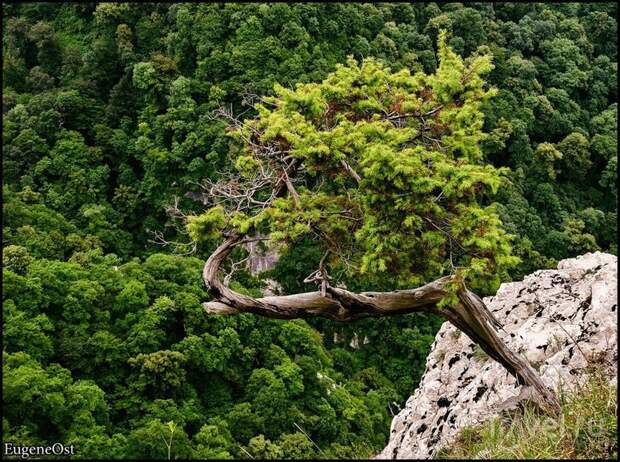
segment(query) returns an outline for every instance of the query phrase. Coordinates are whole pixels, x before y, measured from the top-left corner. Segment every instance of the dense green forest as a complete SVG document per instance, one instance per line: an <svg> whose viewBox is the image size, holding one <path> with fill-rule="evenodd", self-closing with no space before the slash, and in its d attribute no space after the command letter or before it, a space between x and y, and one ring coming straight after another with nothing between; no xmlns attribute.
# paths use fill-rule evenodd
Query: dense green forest
<svg viewBox="0 0 620 462"><path fill-rule="evenodd" d="M505 230L513 236L512 251L521 261L501 274L502 280L517 279L535 270L552 267L560 259L596 250L617 253L617 8L615 3L323 3L319 4L67 3L4 3L3 18L3 440L21 445L54 442L74 444L81 458L168 458L219 458L364 458L380 451L388 439L391 419L412 393L424 372L426 354L443 319L422 313L342 324L324 320L271 320L249 314L228 317L206 316L201 303L210 300L201 277L202 264L219 242L206 236L194 248L177 212L199 216L205 205L191 198L205 179L217 180L239 149L227 132L227 122L213 116L215 110L225 106L244 119L257 114L247 101L301 83L320 82L351 57L359 62L370 57L393 71L434 73L438 66L438 36L445 30L448 46L460 56L491 55L494 68L483 77L496 93L481 104L486 137L480 141L480 156L496 167L506 167L506 178L492 200ZM272 270L258 278L243 270L236 273L230 287L258 297L268 277L277 280L287 294L313 289L301 281L316 268L323 252L308 240L289 247ZM392 289L393 281L385 279L375 289ZM362 281L346 280L347 286L364 289ZM478 287L480 294L491 293L496 285Z"/></svg>

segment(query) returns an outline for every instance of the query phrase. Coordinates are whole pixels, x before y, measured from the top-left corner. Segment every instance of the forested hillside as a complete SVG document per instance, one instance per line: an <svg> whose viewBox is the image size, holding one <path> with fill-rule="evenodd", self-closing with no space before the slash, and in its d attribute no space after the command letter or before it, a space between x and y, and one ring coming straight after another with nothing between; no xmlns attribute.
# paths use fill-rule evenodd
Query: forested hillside
<svg viewBox="0 0 620 462"><path fill-rule="evenodd" d="M110 3L3 3L3 439L23 445L58 441L74 445L82 458L168 458L228 458L363 458L379 452L386 443L392 418L419 382L440 318L422 314L362 321L344 325L325 320L272 320L245 314L230 317L206 316L201 303L209 299L201 275L203 263L218 242L208 236L193 244L180 218L204 212L204 205L196 199L205 180L217 181L239 153L224 121L213 114L223 106L242 119L257 115L251 104L257 97L275 95L274 87L321 81L351 56L358 61L371 57L393 71L436 72L438 35L445 30L449 47L461 56L491 54L494 67L484 78L497 93L482 104L486 137L480 144L485 161L508 169L507 178L493 199L504 229L513 236L512 251L521 260L504 278L518 279L534 270L553 267L558 260L598 249L617 254L617 8L615 3L386 3L276 4ZM272 271L258 279L244 269L235 273L230 287L258 297L270 276L289 294L314 289L300 282L315 269L323 253L308 240L289 247ZM375 290L393 290L394 282L387 279ZM359 281L348 279L348 287L364 289Z"/></svg>

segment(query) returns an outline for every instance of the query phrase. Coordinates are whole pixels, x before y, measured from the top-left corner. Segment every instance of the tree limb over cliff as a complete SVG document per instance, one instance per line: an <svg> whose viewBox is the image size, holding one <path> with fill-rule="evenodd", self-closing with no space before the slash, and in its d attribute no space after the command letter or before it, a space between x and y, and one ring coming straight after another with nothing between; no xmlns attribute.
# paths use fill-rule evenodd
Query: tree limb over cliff
<svg viewBox="0 0 620 462"><path fill-rule="evenodd" d="M466 334L490 356L501 364L524 385L531 387L534 400L542 407L555 412L560 408L557 398L542 382L537 373L525 359L511 350L498 336L496 330L500 325L479 297L462 285L457 292L459 302L449 308L439 308L438 304L448 293L447 285L455 282L455 276L447 276L415 289L386 292L363 292L359 294L327 285L326 294L319 291L283 296L253 298L234 291L224 285L219 278L220 266L235 246L243 243L244 239L238 236L231 236L212 253L204 266L203 277L206 285L217 301L205 302L203 306L208 314L232 315L242 313L251 313L271 318L284 319L304 318L317 316L343 322L355 321L363 318L422 312L437 314L445 318Z"/></svg>
<svg viewBox="0 0 620 462"><path fill-rule="evenodd" d="M365 60L360 67L353 59L318 84L302 84L293 91L276 86L276 95L255 106L259 115L241 122L225 111L220 114L230 120L232 135L240 144L233 174L223 175L218 183L205 183L205 202L211 206L203 215L188 218L188 231L197 240L223 240L206 262L202 276L215 300L204 304L208 314L250 313L280 319L320 316L337 321L419 312L436 313L450 321L531 390L542 407L558 410L558 402L526 360L509 349L496 333L499 325L480 298L468 289L492 291L506 275L506 270L518 261L512 254L510 239L492 205L484 205L502 183L505 171L484 163L479 143L483 138L480 104L493 95L480 76L491 69L490 56L476 56L464 61L446 46L443 34L439 44L440 64L435 75L411 74L405 69L394 74L373 60ZM321 290L294 295L254 298L238 293L219 280L221 266L234 249L259 234L289 246L307 237L324 255L317 270L303 282L318 282ZM386 283L401 290L356 293L330 284L330 270L366 279L382 288Z"/></svg>

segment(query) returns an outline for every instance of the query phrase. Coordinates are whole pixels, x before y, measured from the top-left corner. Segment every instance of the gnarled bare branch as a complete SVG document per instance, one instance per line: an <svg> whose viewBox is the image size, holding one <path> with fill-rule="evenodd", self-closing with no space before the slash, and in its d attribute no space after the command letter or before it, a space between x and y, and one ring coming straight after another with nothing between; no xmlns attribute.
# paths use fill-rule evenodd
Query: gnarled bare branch
<svg viewBox="0 0 620 462"><path fill-rule="evenodd" d="M526 359L512 351L497 334L496 328L501 326L479 297L462 285L457 294L459 302L450 308L439 308L438 303L448 294L448 285L458 281L452 276L447 276L415 289L401 290L389 292L370 292L354 293L342 288L332 287L322 278L323 290L291 295L254 298L233 291L219 280L219 267L234 248L244 242L243 236L231 235L210 256L203 269L203 278L207 287L216 300L202 304L208 314L227 314L251 313L272 318L283 319L305 318L317 316L343 322L353 321L364 318L421 312L433 313L445 318L466 334L490 356L504 366L521 384L531 387L534 399L542 407L555 413L559 411L559 404L553 392L547 388Z"/></svg>

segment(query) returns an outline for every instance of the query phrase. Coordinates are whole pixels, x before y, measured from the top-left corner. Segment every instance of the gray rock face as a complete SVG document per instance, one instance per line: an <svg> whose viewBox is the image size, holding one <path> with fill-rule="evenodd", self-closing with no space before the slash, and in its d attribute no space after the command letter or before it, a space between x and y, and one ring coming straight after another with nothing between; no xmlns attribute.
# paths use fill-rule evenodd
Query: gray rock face
<svg viewBox="0 0 620 462"><path fill-rule="evenodd" d="M257 276L261 273L273 269L277 264L280 255L277 247L266 248L260 245L260 241L254 241L246 244L246 248L249 254L247 265L250 272L253 276ZM281 286L275 279L265 279L266 286L262 292L263 297L278 295L281 291Z"/></svg>
<svg viewBox="0 0 620 462"><path fill-rule="evenodd" d="M571 389L586 378L583 372L589 361L596 360L605 366L612 382L616 380L617 365L617 259L614 255L597 252L559 262L558 270L539 270L525 277L524 281L502 284L495 297L487 297L484 301L505 328L499 334L514 350L525 355L534 367L538 369L544 382L555 389ZM403 458L431 459L440 448L454 440L461 428L479 424L497 415L500 409L514 406L519 400L521 388L502 366L490 359L465 335L448 323L444 323L434 341L421 384L392 423L389 444L376 458L382 459Z"/></svg>
<svg viewBox="0 0 620 462"><path fill-rule="evenodd" d="M262 272L270 270L274 268L279 258L279 253L277 248L275 247L264 249L259 241L254 241L246 244L246 248L249 253L248 261L250 273L253 275L257 275Z"/></svg>

